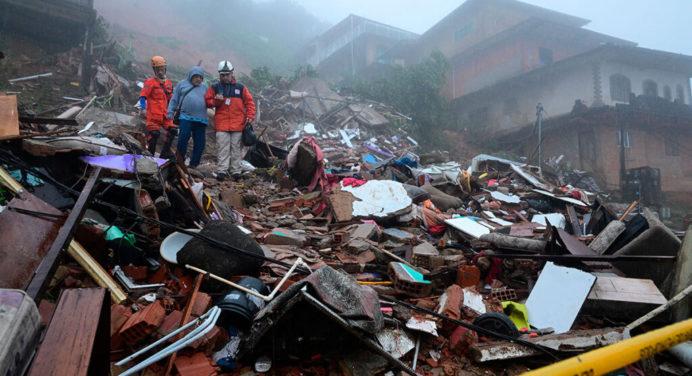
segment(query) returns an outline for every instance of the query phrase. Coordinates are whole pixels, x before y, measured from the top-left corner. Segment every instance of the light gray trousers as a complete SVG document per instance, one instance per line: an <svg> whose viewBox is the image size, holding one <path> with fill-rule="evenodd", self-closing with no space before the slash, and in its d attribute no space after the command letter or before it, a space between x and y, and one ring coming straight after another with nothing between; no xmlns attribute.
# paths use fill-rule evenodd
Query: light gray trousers
<svg viewBox="0 0 692 376"><path fill-rule="evenodd" d="M242 132L229 132L223 131L221 132L216 132L216 139L218 150L218 154L217 173L223 172L233 174L238 174L242 172L241 163L243 146L241 140Z"/></svg>

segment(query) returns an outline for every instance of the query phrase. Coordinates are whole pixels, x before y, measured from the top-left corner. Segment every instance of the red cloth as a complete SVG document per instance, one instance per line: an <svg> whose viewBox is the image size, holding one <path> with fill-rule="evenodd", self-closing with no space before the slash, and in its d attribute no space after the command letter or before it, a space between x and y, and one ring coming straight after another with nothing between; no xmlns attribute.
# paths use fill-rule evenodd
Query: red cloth
<svg viewBox="0 0 692 376"><path fill-rule="evenodd" d="M208 108L215 108L214 123L215 131L228 131L233 132L242 131L248 119L254 121L256 110L254 101L252 96L245 86L234 80L230 84L222 85L219 83L210 86L205 95L205 101ZM215 99L216 93L224 95L224 100L219 100Z"/></svg>
<svg viewBox="0 0 692 376"><path fill-rule="evenodd" d="M172 120L167 118L167 113L168 103L172 95L173 87L171 81L167 79L162 82L156 77L151 77L146 80L139 96L146 98L146 109L147 113L146 128L148 132L158 130L162 127L166 129L173 125Z"/></svg>
<svg viewBox="0 0 692 376"><path fill-rule="evenodd" d="M428 230L431 234L436 235L443 233L446 229L446 226L444 225L435 225L430 227L429 226Z"/></svg>
<svg viewBox="0 0 692 376"><path fill-rule="evenodd" d="M493 280L498 279L502 272L501 260L499 258L491 257L490 255L486 255L484 250L477 255L474 256L472 260L473 264L476 264L478 259L481 257L486 257L490 259L491 265L487 274L484 279L484 283L488 284L492 282Z"/></svg>
<svg viewBox="0 0 692 376"><path fill-rule="evenodd" d="M355 178L349 177L342 179L342 183L344 186L348 186L357 187L363 185L368 182L366 181L368 180L360 180Z"/></svg>

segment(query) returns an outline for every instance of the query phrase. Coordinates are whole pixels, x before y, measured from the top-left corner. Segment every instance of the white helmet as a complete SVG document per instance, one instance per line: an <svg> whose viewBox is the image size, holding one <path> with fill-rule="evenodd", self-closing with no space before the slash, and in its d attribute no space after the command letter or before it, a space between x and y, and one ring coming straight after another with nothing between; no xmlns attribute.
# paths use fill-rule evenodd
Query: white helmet
<svg viewBox="0 0 692 376"><path fill-rule="evenodd" d="M218 72L221 73L228 73L232 72L234 68L230 61L224 60L225 61L220 61L218 65Z"/></svg>

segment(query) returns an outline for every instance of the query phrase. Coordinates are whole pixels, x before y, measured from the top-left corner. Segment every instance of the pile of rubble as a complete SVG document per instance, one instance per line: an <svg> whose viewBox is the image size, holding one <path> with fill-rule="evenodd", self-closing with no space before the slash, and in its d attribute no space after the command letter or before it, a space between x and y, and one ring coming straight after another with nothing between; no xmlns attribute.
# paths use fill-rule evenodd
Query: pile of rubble
<svg viewBox="0 0 692 376"><path fill-rule="evenodd" d="M288 89L267 88L257 93L259 142L244 155L248 174L238 181L216 182L212 157L198 169L188 169L183 161L146 156L137 118L96 108L74 110L58 118L0 117L0 236L3 240L0 280L0 291L0 305L16 304L8 328L22 328L25 341L12 347L15 368L32 363L29 374L44 374L49 369L71 375L87 369L126 375L141 372L158 375L346 374L513 375L624 339L634 332L689 317L689 305L677 305L668 316L639 318L674 297L688 294L690 245L638 202L622 205L607 204L593 191L564 184L561 176L543 175L532 165L481 154L469 161L431 161L418 155L417 142L390 123L407 119L389 107L338 96L319 80L304 78ZM684 374L686 365L667 355L641 361L630 367L640 374ZM43 321L47 327L35 358L30 362ZM18 332L10 330L7 343L16 343Z"/></svg>

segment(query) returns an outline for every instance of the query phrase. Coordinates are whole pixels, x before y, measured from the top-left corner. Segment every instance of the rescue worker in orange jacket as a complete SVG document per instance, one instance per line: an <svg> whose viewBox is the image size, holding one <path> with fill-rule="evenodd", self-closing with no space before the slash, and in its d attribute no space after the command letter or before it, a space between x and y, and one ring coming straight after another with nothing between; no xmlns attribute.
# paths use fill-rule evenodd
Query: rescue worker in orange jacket
<svg viewBox="0 0 692 376"><path fill-rule="evenodd" d="M246 124L255 120L255 106L253 98L247 88L236 80L233 73L234 69L230 61L221 61L218 66L220 82L212 84L204 97L208 108L215 108L214 122L218 149L217 180L223 181L230 173L234 179L238 179L242 172L241 163L243 145L241 141L242 132Z"/></svg>
<svg viewBox="0 0 692 376"><path fill-rule="evenodd" d="M166 62L164 58L160 56L154 56L151 60L151 66L154 72L154 76L147 79L144 83L140 96L141 115L146 118L147 144L147 148L153 156L156 149L156 145L162 129L167 132L164 138L164 144L161 154L162 158L172 157L170 150L173 140L177 134L177 128L173 123L172 119L168 118L167 113L168 103L172 97L173 87L171 81L166 78Z"/></svg>

